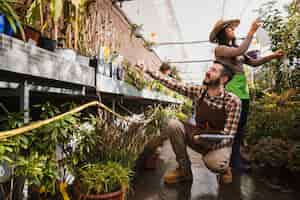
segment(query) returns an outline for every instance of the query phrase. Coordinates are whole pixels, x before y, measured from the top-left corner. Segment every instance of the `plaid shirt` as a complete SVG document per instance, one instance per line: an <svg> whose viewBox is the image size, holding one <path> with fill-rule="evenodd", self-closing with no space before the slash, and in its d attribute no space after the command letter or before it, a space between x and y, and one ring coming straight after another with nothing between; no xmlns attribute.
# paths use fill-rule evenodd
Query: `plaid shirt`
<svg viewBox="0 0 300 200"><path fill-rule="evenodd" d="M204 102L213 107L220 109L224 105L227 113L226 120L224 127L224 134L228 134L232 135L236 133L240 117L241 107L241 102L239 98L233 94L226 91L223 91L220 96L210 96L206 93L205 97L203 99ZM194 102L198 102L198 101L202 96L206 90L206 86L195 86L190 84L186 84L176 81L176 80L166 76L157 71L156 72L150 71L148 72L152 78L158 80L167 87L177 92L194 100Z"/></svg>

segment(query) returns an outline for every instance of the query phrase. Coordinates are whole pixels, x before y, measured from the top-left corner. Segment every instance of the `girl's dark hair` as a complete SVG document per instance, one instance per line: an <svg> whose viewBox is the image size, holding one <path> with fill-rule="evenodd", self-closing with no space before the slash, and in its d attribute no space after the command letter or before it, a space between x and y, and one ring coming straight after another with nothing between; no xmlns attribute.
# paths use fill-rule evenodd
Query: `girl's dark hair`
<svg viewBox="0 0 300 200"><path fill-rule="evenodd" d="M229 26L225 26L216 36L217 42L219 45L232 46L237 47L238 45L236 44L236 40L235 38L233 39L232 44L230 44L228 39L227 38L225 29Z"/></svg>

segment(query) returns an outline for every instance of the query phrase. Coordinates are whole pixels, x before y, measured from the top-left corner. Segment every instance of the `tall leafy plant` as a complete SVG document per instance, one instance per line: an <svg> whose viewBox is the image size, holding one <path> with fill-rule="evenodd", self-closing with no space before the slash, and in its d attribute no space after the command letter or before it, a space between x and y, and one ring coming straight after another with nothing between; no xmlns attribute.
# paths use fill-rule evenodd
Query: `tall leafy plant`
<svg viewBox="0 0 300 200"><path fill-rule="evenodd" d="M58 38L58 24L59 20L61 17L63 13L64 0L51 0L50 3L50 10L51 16L54 26L54 39L57 40Z"/></svg>
<svg viewBox="0 0 300 200"><path fill-rule="evenodd" d="M54 39L57 40L58 36L58 23L63 13L64 0L34 0L30 5L29 9L27 10L27 14L25 20L26 23L41 31L43 33L45 29L51 25L52 24L53 25ZM48 4L50 8L50 12L49 15L45 14L45 6L47 6ZM44 18L47 16L49 18Z"/></svg>
<svg viewBox="0 0 300 200"><path fill-rule="evenodd" d="M286 14L280 11L274 7L274 1L273 1L266 4L258 10L263 17L263 27L268 33L270 37L271 41L271 47L272 51L280 49L284 50L285 54L285 58L281 60L275 60L267 64L271 72L275 74L275 90L280 91L284 88L288 88L292 86L289 80L292 74L294 68L299 68L300 52L300 14L297 10L296 0L291 2L286 8Z"/></svg>
<svg viewBox="0 0 300 200"><path fill-rule="evenodd" d="M30 5L27 11L25 18L25 23L30 26L39 30L42 32L47 24L44 23L44 12L43 8L44 4L44 0L34 0Z"/></svg>

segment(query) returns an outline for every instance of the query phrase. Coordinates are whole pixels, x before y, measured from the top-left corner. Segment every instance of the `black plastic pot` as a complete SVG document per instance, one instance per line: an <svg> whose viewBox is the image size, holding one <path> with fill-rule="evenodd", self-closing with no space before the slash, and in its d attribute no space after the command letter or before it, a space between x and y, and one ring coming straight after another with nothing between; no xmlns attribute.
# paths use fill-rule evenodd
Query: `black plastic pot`
<svg viewBox="0 0 300 200"><path fill-rule="evenodd" d="M124 75L123 70L122 68L118 67L117 70L117 80L123 80Z"/></svg>
<svg viewBox="0 0 300 200"><path fill-rule="evenodd" d="M90 57L89 66L96 68L98 64L98 59L95 57L91 58Z"/></svg>
<svg viewBox="0 0 300 200"><path fill-rule="evenodd" d="M53 52L55 50L57 42L56 40L53 40L49 38L45 37L42 36L40 39L40 47L42 48Z"/></svg>
<svg viewBox="0 0 300 200"><path fill-rule="evenodd" d="M112 75L112 63L108 63L104 64L104 75L108 77L112 77L113 73Z"/></svg>

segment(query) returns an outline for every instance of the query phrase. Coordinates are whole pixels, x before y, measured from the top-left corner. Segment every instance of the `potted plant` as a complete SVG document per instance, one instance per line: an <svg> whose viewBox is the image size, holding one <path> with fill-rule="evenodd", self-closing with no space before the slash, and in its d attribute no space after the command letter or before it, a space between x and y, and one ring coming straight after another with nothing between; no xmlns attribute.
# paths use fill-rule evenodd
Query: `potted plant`
<svg viewBox="0 0 300 200"><path fill-rule="evenodd" d="M147 122L144 127L145 129L145 133L149 138L149 139L144 151L145 160L144 161L144 168L147 169L156 169L159 158L159 153L158 149L163 143L167 138L162 136L161 134L161 130L166 126L169 119L174 118L175 118L176 114L176 111L172 106L164 108L160 106L156 106L145 113L146 118Z"/></svg>
<svg viewBox="0 0 300 200"><path fill-rule="evenodd" d="M17 28L20 31L22 39L25 39L25 35L20 21L19 18L10 4L11 2L8 0L0 0L0 33L4 33L10 35L12 35L17 32Z"/></svg>
<svg viewBox="0 0 300 200"><path fill-rule="evenodd" d="M65 1L64 8L64 16L65 36L61 39L63 39L63 43L62 48L56 49L56 52L62 56L62 57L67 59L69 60L76 61L76 59L80 61L84 61L84 65L88 65L88 58L84 56L77 56L75 52L79 50L79 42L80 28L81 28L80 24L83 23L83 17L88 1L84 0L72 0L68 1ZM60 0L55 0L58 1L62 1ZM74 38L74 43L73 41Z"/></svg>
<svg viewBox="0 0 300 200"><path fill-rule="evenodd" d="M164 139L161 137L156 137L151 140L150 141L145 147L143 154L144 154L144 169L156 169L158 165L159 157L159 148L163 143Z"/></svg>
<svg viewBox="0 0 300 200"><path fill-rule="evenodd" d="M44 29L50 22L52 23L54 27L53 36L54 40L49 37L44 36L46 35L42 35L40 41L40 47L46 49L50 51L54 51L56 47L58 38L58 24L59 20L61 17L63 12L64 0L54 0L50 1L50 16L48 20L43 28Z"/></svg>
<svg viewBox="0 0 300 200"><path fill-rule="evenodd" d="M142 35L143 25L141 24L142 25L135 24L131 24L130 27L131 31L130 35L131 39L134 34L137 38L141 38L143 37Z"/></svg>
<svg viewBox="0 0 300 200"><path fill-rule="evenodd" d="M130 62L128 60L124 60L122 65L124 69L125 73L124 78L125 82L134 86L139 90L143 90L149 83L149 81L145 79L143 72L138 68L134 66L132 66Z"/></svg>
<svg viewBox="0 0 300 200"><path fill-rule="evenodd" d="M155 45L155 43L153 42L144 40L144 47L151 52L153 51L153 45Z"/></svg>
<svg viewBox="0 0 300 200"><path fill-rule="evenodd" d="M129 169L120 165L119 163L109 161L106 163L88 164L79 169L78 174L78 180L75 184L75 186L79 199L97 199L106 200L104 199L113 200L122 200L125 198L126 188L128 187L132 171Z"/></svg>

